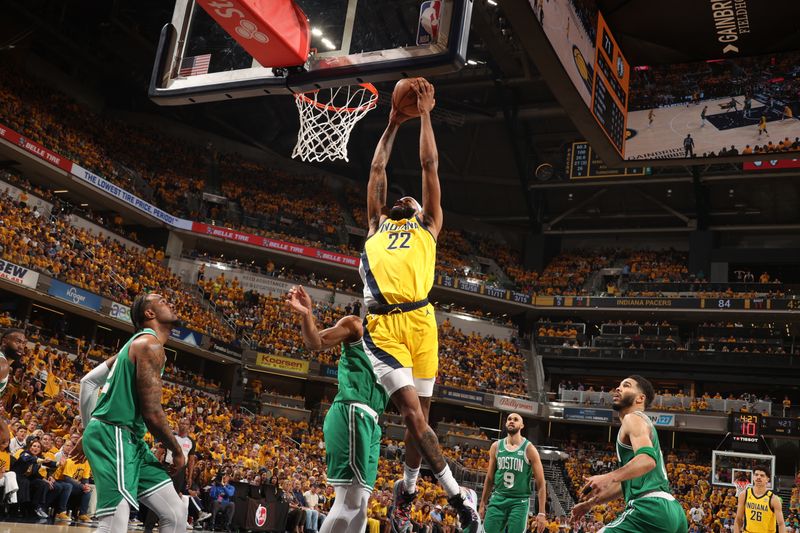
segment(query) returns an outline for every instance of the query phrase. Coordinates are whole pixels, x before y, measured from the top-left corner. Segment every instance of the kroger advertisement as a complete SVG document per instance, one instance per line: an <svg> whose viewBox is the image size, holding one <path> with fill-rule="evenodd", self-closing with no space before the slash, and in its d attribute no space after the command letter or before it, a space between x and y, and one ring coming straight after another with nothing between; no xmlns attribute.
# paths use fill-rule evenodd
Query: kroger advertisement
<svg viewBox="0 0 800 533"><path fill-rule="evenodd" d="M57 298L94 311L99 311L101 308L101 297L92 293L54 279L52 279L48 290L48 294Z"/></svg>

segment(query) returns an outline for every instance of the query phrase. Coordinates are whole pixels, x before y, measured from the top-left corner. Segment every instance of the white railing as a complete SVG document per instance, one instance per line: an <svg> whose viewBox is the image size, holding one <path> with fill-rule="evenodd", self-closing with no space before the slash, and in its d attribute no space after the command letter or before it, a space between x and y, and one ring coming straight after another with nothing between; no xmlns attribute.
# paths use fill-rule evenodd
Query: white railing
<svg viewBox="0 0 800 533"><path fill-rule="evenodd" d="M708 407L703 411L724 412L739 412L744 405L751 412L771 414L772 403L764 400L749 401L734 399L721 399L709 398L704 400ZM612 407L610 392L584 391L565 389L559 389L559 400L568 403L576 403L586 405ZM690 397L657 395L649 409L657 410L689 410L692 402L701 400Z"/></svg>

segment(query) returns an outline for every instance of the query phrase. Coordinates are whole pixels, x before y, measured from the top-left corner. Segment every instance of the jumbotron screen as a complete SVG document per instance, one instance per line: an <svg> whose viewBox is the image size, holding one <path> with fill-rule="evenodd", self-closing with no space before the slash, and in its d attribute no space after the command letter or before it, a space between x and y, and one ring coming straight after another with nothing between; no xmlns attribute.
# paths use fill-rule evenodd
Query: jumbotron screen
<svg viewBox="0 0 800 533"><path fill-rule="evenodd" d="M752 12L756 7L742 13L732 10L730 28L726 29L724 18L715 18L713 10L707 13L709 27L716 28L719 47L698 48L699 53L710 56L707 60L679 64L629 65L626 52L614 35L614 28L607 23L594 0L530 0L530 6L570 80L609 141L621 158L627 161L639 161L749 155L767 157L800 149L800 51L743 56L731 36L736 32L751 32L760 19ZM746 16L748 27L741 27ZM758 51L757 45L748 49Z"/></svg>

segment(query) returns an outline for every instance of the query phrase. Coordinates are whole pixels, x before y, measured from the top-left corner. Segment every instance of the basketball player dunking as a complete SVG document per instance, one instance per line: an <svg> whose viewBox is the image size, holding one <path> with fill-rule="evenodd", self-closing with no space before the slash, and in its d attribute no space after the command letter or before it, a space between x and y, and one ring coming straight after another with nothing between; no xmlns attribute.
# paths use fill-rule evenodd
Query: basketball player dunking
<svg viewBox="0 0 800 533"><path fill-rule="evenodd" d="M734 533L775 533L777 525L778 533L786 533L786 526L782 511L782 503L780 498L767 488L767 483L769 479L769 472L761 468L754 468L753 473L753 486L749 488L738 497L737 511L733 529Z"/></svg>
<svg viewBox="0 0 800 533"><path fill-rule="evenodd" d="M173 469L178 472L185 466L186 456L174 436L161 405L162 391L161 375L166 361L164 346L172 328L179 320L170 303L162 295L150 293L137 296L129 313L136 332L117 354L95 368L81 380L80 399L81 417L85 425L81 449L78 445L72 455L84 454L90 463L98 494L96 515L99 520L98 531L106 533L127 531L130 508L138 509L140 501L158 515L159 531L163 533L186 532L188 507L178 494L169 475L142 438L148 430L173 453ZM101 385L100 396L95 393Z"/></svg>
<svg viewBox="0 0 800 533"><path fill-rule="evenodd" d="M621 426L616 443L617 456L621 467L609 473L589 477L581 492L583 499L572 509L572 523L576 522L594 506L624 497L626 510L598 533L687 533L688 525L683 508L671 494L657 432L651 420L644 412L656 395L650 382L637 374L624 379L612 394L613 409L619 412Z"/></svg>
<svg viewBox="0 0 800 533"><path fill-rule="evenodd" d="M438 371L438 333L434 310L427 298L433 284L436 255L436 239L442 227L443 218L438 170L438 155L430 114L435 105L433 86L422 78L411 81L420 114L420 158L422 170L422 206L412 197L403 197L385 214L387 187L386 167L400 123L409 118L392 110L389 123L375 150L369 178L367 205L369 229L361 259L360 272L364 285L364 299L368 309L364 324L364 348L383 387L402 415L406 426L405 440L407 447L403 479L396 482L394 488L394 504L390 513L391 531L402 532L411 529L410 514L411 504L416 495L416 486L422 456L433 470L459 516L463 530L469 533L479 530L480 520L474 507L467 504L442 454L436 435L427 423L435 379Z"/></svg>

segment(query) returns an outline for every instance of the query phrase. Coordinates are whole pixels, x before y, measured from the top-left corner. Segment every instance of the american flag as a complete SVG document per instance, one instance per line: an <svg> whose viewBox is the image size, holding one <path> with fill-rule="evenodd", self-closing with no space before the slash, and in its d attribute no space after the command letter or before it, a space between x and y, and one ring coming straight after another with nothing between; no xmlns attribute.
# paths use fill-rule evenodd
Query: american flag
<svg viewBox="0 0 800 533"><path fill-rule="evenodd" d="M208 72L211 54L202 55L187 57L182 60L179 72L179 76L191 76L207 74Z"/></svg>

